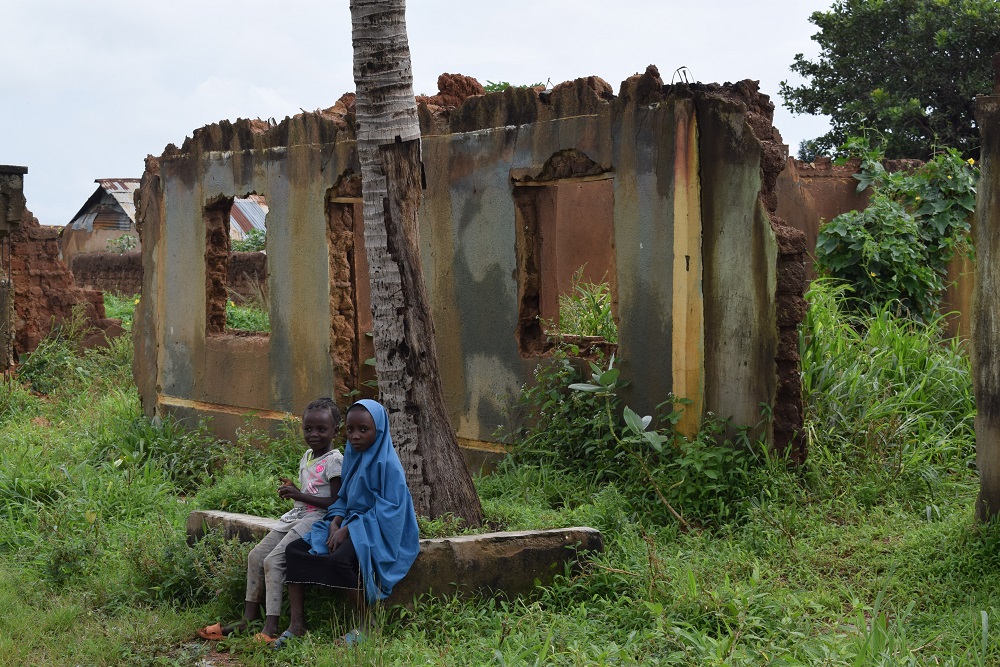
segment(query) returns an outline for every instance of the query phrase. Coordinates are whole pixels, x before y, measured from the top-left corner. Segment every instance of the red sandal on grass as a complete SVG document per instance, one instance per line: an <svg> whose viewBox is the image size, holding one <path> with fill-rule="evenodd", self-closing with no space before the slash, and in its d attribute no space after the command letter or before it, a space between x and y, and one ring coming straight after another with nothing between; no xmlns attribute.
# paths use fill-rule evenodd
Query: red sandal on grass
<svg viewBox="0 0 1000 667"><path fill-rule="evenodd" d="M259 643L263 643L265 644L272 645L280 638L276 637L273 637L262 632L254 634L254 640Z"/></svg>
<svg viewBox="0 0 1000 667"><path fill-rule="evenodd" d="M221 623L216 623L197 630L197 635L203 639L210 640L221 640L226 638L226 635L223 633Z"/></svg>

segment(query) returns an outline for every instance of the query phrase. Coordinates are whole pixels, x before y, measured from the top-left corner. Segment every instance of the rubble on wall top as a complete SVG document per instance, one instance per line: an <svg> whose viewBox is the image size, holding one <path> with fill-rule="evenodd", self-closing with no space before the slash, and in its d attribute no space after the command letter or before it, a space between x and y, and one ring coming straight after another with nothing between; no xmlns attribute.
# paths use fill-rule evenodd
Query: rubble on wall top
<svg viewBox="0 0 1000 667"><path fill-rule="evenodd" d="M605 113L612 104L620 106L656 104L676 95L725 99L741 105L747 110L747 119L760 141L773 141L773 105L767 96L760 93L756 81L746 80L735 83L688 83L664 84L655 65L649 65L645 70L623 81L617 96L609 83L597 76L590 76L560 83L549 89L542 87L512 87L500 92L487 93L474 77L445 73L439 77L437 95L416 97L422 132L426 134L455 134L577 116ZM163 158L168 159L193 152L256 150L306 144L335 143L345 132L350 140L354 138L356 95L347 92L329 108L296 114L281 121L256 119L225 120L195 130L180 148L170 143L164 150Z"/></svg>

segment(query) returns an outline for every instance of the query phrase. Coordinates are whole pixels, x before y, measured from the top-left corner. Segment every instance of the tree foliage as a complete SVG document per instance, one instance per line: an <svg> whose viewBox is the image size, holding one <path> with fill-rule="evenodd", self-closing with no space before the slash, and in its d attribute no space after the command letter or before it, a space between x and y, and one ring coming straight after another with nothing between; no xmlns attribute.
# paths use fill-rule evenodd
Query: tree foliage
<svg viewBox="0 0 1000 667"><path fill-rule="evenodd" d="M885 157L930 159L936 146L956 147L964 156L978 158L979 136L974 119L974 97L992 91L991 55L1000 51L1000 4L994 0L837 0L828 12L814 12L809 20L821 30L811 38L822 48L814 62L797 53L791 68L808 81L799 87L781 83L780 93L791 112L830 115L833 130L801 146L811 152L829 152L844 143L848 136L862 134L864 128L873 128L885 135Z"/></svg>

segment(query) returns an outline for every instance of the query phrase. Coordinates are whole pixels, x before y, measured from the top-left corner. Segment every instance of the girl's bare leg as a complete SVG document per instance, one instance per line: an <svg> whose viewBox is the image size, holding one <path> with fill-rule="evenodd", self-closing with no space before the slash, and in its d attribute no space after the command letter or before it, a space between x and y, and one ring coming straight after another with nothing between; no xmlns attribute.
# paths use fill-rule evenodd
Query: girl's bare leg
<svg viewBox="0 0 1000 667"><path fill-rule="evenodd" d="M366 633L370 631L369 613L369 606L363 591L359 589L348 589L346 592L348 597L356 609L357 615L357 628Z"/></svg>
<svg viewBox="0 0 1000 667"><path fill-rule="evenodd" d="M262 630L262 633L270 637L276 637L279 633L278 622L279 624L279 616L273 615L267 615L265 618L265 623Z"/></svg>
<svg viewBox="0 0 1000 667"><path fill-rule="evenodd" d="M239 621L230 625L222 627L222 631L224 635L228 635L234 632L239 632L245 630L250 622L254 621L260 618L260 605L255 602L245 601L245 608L243 618ZM274 621L276 625L277 620Z"/></svg>
<svg viewBox="0 0 1000 667"><path fill-rule="evenodd" d="M297 636L301 636L305 633L306 629L304 614L304 585L300 583L288 583L287 587L290 610L290 620L288 631ZM274 623L277 624L277 618Z"/></svg>

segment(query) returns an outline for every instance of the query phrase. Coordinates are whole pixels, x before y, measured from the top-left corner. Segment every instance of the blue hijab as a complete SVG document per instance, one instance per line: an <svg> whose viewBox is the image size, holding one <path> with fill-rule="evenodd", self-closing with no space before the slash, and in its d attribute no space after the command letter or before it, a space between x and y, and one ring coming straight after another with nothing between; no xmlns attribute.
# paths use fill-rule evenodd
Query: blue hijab
<svg viewBox="0 0 1000 667"><path fill-rule="evenodd" d="M344 517L342 525L347 527L359 561L367 599L372 602L387 598L394 587L406 574L419 553L419 532L411 496L406 483L404 471L392 444L387 413L384 407L376 401L363 398L348 409L364 408L372 415L376 428L376 440L369 448L358 454L349 442L345 448L342 470L342 484L336 501L329 508L325 517L325 530L317 524L306 538L316 553L330 553L324 541L329 533L328 520L338 516Z"/></svg>

